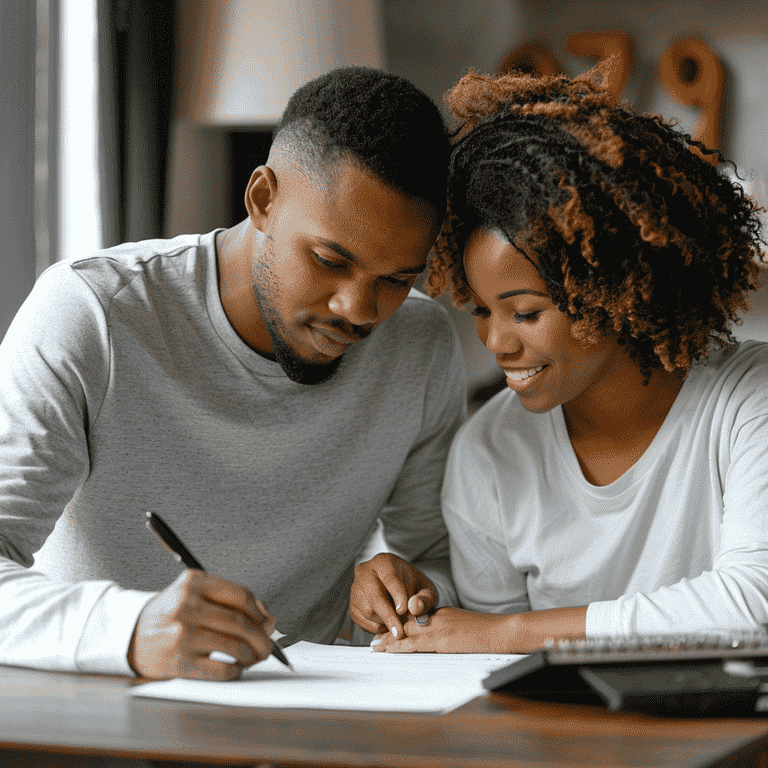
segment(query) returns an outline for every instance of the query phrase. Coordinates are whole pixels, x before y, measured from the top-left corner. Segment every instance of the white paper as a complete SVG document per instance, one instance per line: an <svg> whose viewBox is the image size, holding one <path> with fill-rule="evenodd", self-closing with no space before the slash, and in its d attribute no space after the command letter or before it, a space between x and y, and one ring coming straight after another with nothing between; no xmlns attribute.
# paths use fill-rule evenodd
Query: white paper
<svg viewBox="0 0 768 768"><path fill-rule="evenodd" d="M374 652L370 648L315 644L302 641L284 650L294 668L293 672L272 656L244 671L239 681L212 682L183 679L147 683L130 689L131 695L250 707L296 708L444 713L488 692L482 686L482 680L492 671L524 657L517 655L488 654L393 654Z"/></svg>

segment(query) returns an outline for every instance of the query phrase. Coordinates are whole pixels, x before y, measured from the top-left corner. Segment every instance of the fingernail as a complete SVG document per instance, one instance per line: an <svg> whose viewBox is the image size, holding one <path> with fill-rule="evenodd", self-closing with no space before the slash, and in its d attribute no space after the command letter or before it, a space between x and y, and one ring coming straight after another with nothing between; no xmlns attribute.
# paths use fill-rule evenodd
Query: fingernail
<svg viewBox="0 0 768 768"><path fill-rule="evenodd" d="M400 610L402 605L402 601L398 601L396 605L396 610Z"/></svg>
<svg viewBox="0 0 768 768"><path fill-rule="evenodd" d="M382 639L380 638L376 639L376 638L371 641L370 645L373 646L380 644L382 641Z"/></svg>
<svg viewBox="0 0 768 768"><path fill-rule="evenodd" d="M393 626L391 630L392 634L394 637L398 637L398 632L397 628Z"/></svg>

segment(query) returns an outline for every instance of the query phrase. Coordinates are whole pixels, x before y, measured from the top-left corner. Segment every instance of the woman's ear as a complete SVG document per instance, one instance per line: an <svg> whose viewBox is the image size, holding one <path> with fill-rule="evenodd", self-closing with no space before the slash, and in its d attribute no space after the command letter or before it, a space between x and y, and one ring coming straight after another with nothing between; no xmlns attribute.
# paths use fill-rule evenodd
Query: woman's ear
<svg viewBox="0 0 768 768"><path fill-rule="evenodd" d="M253 171L246 189L245 198L245 205L251 222L256 229L262 232L266 230L268 221L277 193L277 182L274 172L270 167L263 165L258 167Z"/></svg>

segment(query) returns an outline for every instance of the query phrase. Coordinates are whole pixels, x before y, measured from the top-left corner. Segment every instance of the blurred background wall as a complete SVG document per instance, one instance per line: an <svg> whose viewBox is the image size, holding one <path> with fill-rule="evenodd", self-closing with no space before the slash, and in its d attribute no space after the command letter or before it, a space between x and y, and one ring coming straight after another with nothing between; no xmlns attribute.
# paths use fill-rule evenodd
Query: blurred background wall
<svg viewBox="0 0 768 768"><path fill-rule="evenodd" d="M333 66L356 63L379 66L404 75L440 103L444 92L471 67L492 73L511 52L537 40L569 74L577 74L596 60L569 52L564 41L572 33L606 31L628 32L634 43L634 63L623 94L636 108L679 118L684 129L694 132L701 110L677 102L661 84L656 66L664 54L680 37L695 37L707 44L723 64L727 80L722 123L722 148L746 176L746 188L764 203L768 178L768 6L765 0L291 0L55 0L0 0L0 34L3 40L0 139L0 193L5 196L0 231L0 336L42 267L63 254L58 216L38 203L36 217L46 225L32 233L30 191L36 165L31 152L29 83L37 67L47 71L49 92L45 94L50 104L49 124L59 138L48 136L48 179L56 180L61 148L57 102L63 65L58 50L66 4L95 5L96 30L93 55L99 82L93 104L100 127L97 132L100 244L106 246L123 239L204 231L233 224L245 215L242 197L251 169L265 159L274 125L288 95L303 82ZM471 388L480 387L498 375L495 363L476 339L471 316L450 309L462 339ZM768 339L768 290L757 293L738 337ZM41 57L41 8L53 22L48 48L50 60ZM67 252L79 252L75 242Z"/></svg>
<svg viewBox="0 0 768 768"><path fill-rule="evenodd" d="M595 59L569 54L563 42L573 33L609 30L630 33L634 42L634 65L623 94L638 110L679 118L684 130L695 131L701 110L675 102L659 82L657 65L665 50L679 38L696 37L708 44L725 66L727 78L722 149L749 178L749 189L765 206L768 181L768 4L763 0L474 0L383 0L382 7L387 67L409 78L436 100L471 66L492 73L508 53L532 41L540 41L571 76L594 64ZM463 341L470 379L476 383L495 376L495 364L474 336L472 319L463 313L454 314ZM737 329L736 337L768 339L768 289L755 294L743 326Z"/></svg>
<svg viewBox="0 0 768 768"><path fill-rule="evenodd" d="M676 102L662 85L656 69L661 56L678 38L697 37L709 46L725 66L727 81L723 118L723 150L749 178L749 188L762 200L768 180L768 4L763 0L465 0L383 0L373 3L355 3L359 14L351 23L352 32L343 26L344 19L334 18L336 36L362 40L357 60L351 51L348 61L375 63L409 78L441 105L444 92L471 67L493 73L508 54L532 41L539 41L572 76L592 65L597 59L570 54L563 43L573 33L609 30L629 33L634 40L634 64L623 94L637 109L679 118L683 128L692 133L698 125L700 109ZM188 102L201 98L200 90L184 96L174 122L176 167L171 160L167 234L210 229L229 217L244 215L240 200L252 166L242 160L249 147L255 156L268 150L268 121L258 116L248 121L227 108L199 107L196 120ZM470 315L451 309L465 352L470 389L482 386L498 377L496 362L478 342ZM191 61L205 57L200 45L201 12L190 12L190 3L181 1L177 63L185 82L177 82L177 96L190 87ZM755 296L744 325L736 331L739 337L768 339L768 290ZM304 23L308 39L321 44L314 18ZM337 3L320 3L330 15L346 11ZM223 32L210 29L202 38L223 40ZM254 51L260 47L261 30L255 29L252 41ZM205 194L212 182L221 186L218 194ZM208 0L203 5L224 7L231 4ZM202 186L189 195L190 178ZM197 174L190 166L197 154L200 170ZM302 52L309 59L319 57L316 50ZM220 93L207 104L226 102ZM184 46L193 38L195 52Z"/></svg>

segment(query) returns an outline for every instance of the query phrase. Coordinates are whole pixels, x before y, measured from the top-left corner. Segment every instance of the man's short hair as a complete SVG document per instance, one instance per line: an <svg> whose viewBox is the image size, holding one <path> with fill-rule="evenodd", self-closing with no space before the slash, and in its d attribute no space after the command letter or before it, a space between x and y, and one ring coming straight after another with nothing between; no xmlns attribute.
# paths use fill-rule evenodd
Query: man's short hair
<svg viewBox="0 0 768 768"><path fill-rule="evenodd" d="M427 199L442 217L445 207L447 172L450 150L442 116L432 100L403 77L367 67L350 67L333 70L299 88L289 100L276 133L275 143L285 147L294 160L316 171L326 171L342 157L350 157L391 187L406 195Z"/></svg>

